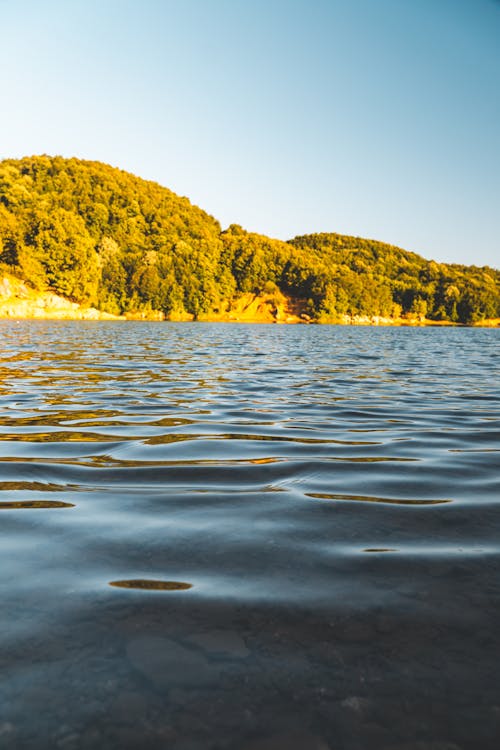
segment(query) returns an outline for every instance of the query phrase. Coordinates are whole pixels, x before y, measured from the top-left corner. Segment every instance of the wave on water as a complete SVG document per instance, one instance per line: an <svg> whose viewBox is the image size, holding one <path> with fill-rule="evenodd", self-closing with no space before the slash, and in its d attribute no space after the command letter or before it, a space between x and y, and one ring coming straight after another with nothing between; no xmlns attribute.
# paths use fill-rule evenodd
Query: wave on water
<svg viewBox="0 0 500 750"><path fill-rule="evenodd" d="M1 515L0 744L7 749L172 748L176 750L335 750L400 750L495 750L500 734L496 661L498 656L500 483L499 479L500 411L498 330L423 329L250 325L2 321L0 360L0 505Z"/></svg>

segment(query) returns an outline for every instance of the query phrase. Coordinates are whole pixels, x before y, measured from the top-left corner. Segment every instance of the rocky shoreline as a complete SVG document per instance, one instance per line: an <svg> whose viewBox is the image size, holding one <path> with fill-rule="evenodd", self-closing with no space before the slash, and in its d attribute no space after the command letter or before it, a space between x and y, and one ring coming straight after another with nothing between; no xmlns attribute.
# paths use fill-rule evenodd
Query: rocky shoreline
<svg viewBox="0 0 500 750"><path fill-rule="evenodd" d="M29 287L23 282L12 277L6 276L0 279L0 318L17 319L78 320L118 320L124 318L109 314L92 307L86 307L66 299L52 292L46 291L37 291Z"/></svg>

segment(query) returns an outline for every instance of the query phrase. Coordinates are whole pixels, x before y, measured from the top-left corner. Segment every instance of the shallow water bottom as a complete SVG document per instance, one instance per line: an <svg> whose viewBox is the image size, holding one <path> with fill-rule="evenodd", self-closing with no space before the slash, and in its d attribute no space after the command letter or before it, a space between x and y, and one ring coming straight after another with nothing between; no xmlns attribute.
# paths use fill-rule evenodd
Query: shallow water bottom
<svg viewBox="0 0 500 750"><path fill-rule="evenodd" d="M314 609L288 605L188 600L185 592L125 591L112 599L102 597L84 599L65 621L45 615L35 635L17 640L3 655L0 662L2 675L0 734L2 749L171 748L178 750L259 750L287 748L301 750L363 750L367 748L448 750L497 749L500 735L498 568L490 565L490 577L485 581L479 565L476 575L459 563L454 571L455 590L449 591L450 570L444 564L432 574L423 570L418 591L412 586L384 607L384 591L395 582L382 576L377 582L381 599L362 606L363 592L345 592L343 600ZM31 601L29 614L19 602L19 618L37 617L36 602Z"/></svg>

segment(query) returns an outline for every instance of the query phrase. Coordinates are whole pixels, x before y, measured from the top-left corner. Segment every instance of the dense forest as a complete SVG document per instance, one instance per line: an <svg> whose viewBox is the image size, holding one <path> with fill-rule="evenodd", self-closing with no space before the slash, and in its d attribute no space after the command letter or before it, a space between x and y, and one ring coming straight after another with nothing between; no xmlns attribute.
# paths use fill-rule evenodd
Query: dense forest
<svg viewBox="0 0 500 750"><path fill-rule="evenodd" d="M38 156L14 160L0 161L0 271L10 272L40 290L50 289L70 299L112 313L161 311L166 317L187 313L195 316L221 309L227 301L245 292L271 292L277 288L289 296L302 299L310 319L332 323L346 315L421 318L470 324L486 318L500 318L500 271L492 268L438 263L382 242L326 233L302 236L286 242L247 232L236 224L223 231L214 218L164 187L101 163L59 157Z"/></svg>

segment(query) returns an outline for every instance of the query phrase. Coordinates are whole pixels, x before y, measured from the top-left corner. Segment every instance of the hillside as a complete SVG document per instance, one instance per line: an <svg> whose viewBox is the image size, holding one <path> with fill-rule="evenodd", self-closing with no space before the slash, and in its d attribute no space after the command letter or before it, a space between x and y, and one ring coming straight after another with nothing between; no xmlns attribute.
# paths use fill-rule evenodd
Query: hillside
<svg viewBox="0 0 500 750"><path fill-rule="evenodd" d="M246 231L234 224L223 232L217 220L168 189L102 163L45 156L0 161L0 271L15 276L40 293L53 292L87 308L93 306L109 314L173 319L272 320L342 322L375 318L473 323L500 316L500 272L493 268L440 264L381 242L333 234L308 235L284 242Z"/></svg>

